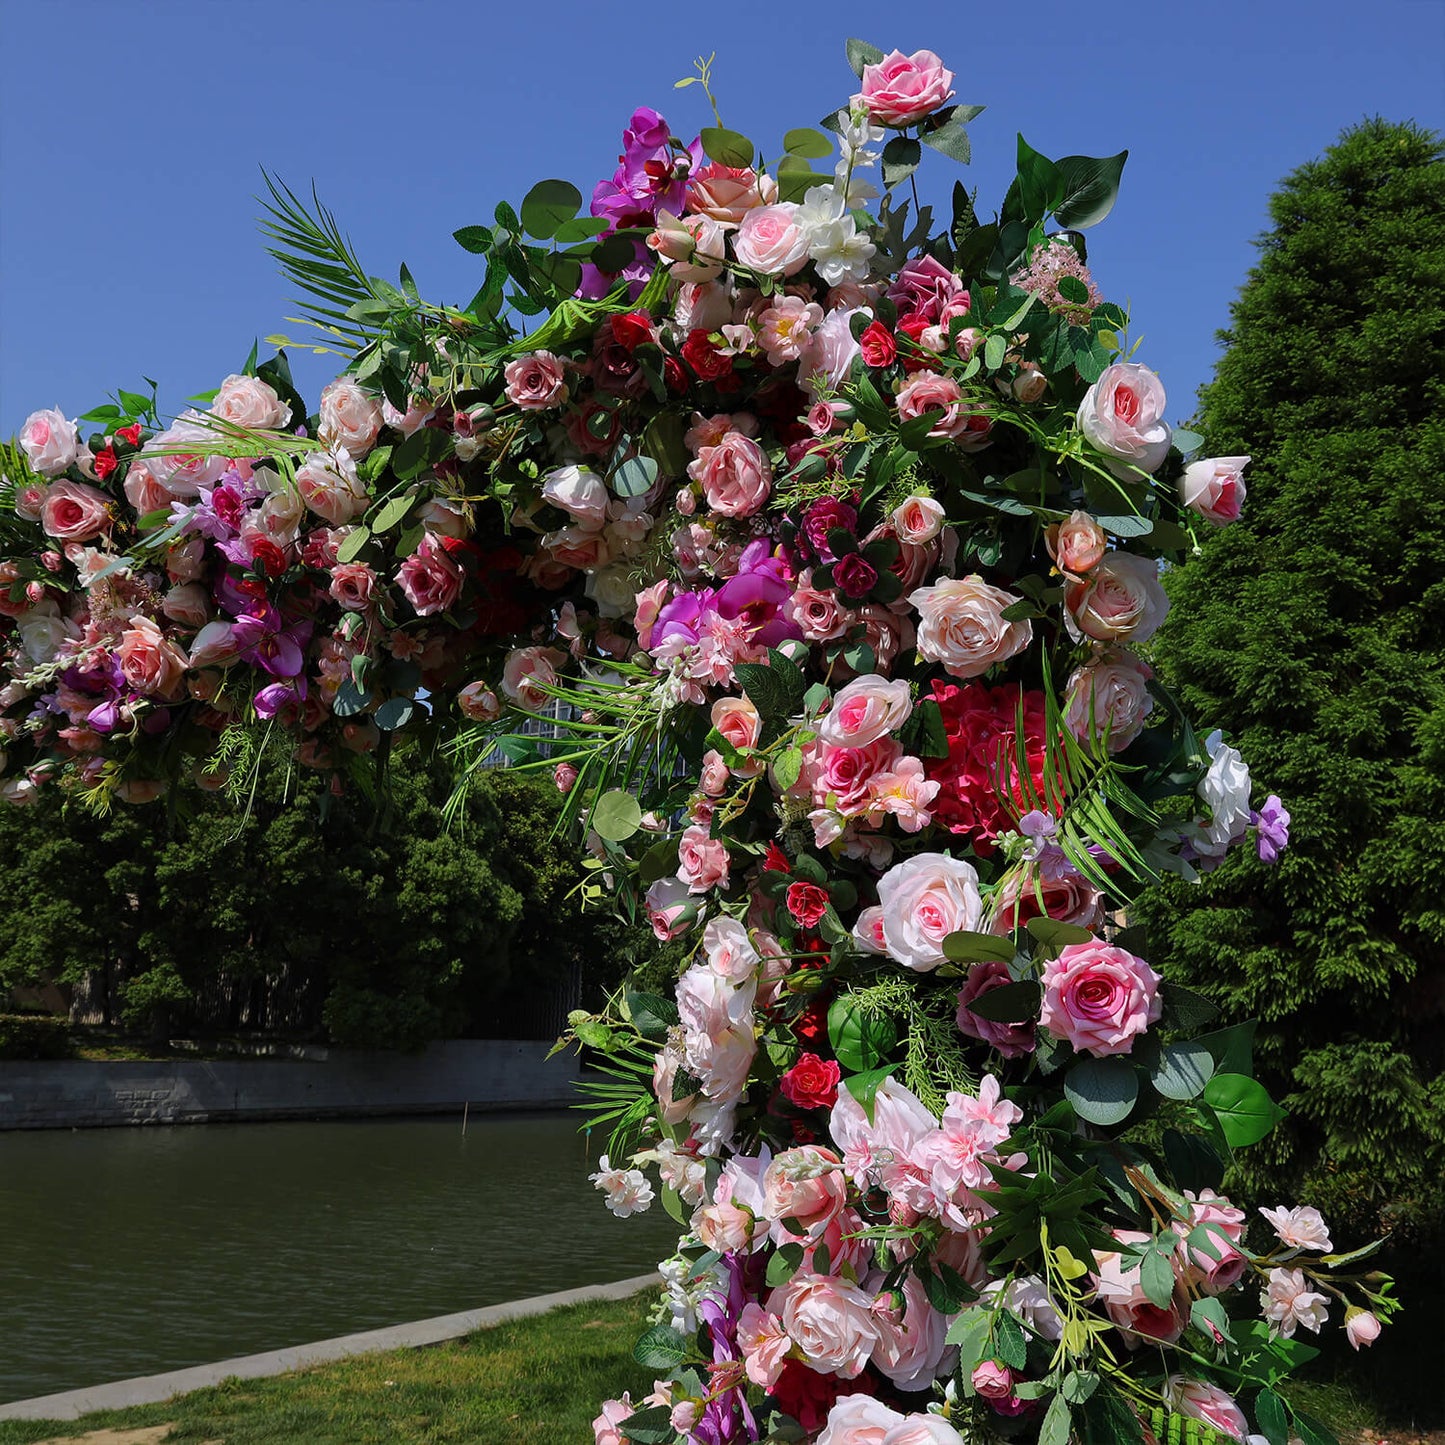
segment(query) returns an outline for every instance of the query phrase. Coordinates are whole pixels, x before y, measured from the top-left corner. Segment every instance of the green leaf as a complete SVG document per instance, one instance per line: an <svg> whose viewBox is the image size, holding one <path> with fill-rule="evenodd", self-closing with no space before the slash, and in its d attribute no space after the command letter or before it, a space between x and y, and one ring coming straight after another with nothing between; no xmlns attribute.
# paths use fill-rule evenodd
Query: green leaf
<svg viewBox="0 0 1445 1445"><path fill-rule="evenodd" d="M1085 229L1099 223L1109 214L1116 200L1123 168L1128 156L1126 149L1115 156L1104 158L1073 156L1065 157L1055 163L1062 185L1062 199L1053 207L1054 215L1060 224L1071 229Z"/></svg>
<svg viewBox="0 0 1445 1445"><path fill-rule="evenodd" d="M990 1314L985 1308L970 1308L964 1310L949 1327L946 1336L946 1344L960 1346L960 1366L966 1375L983 1358L990 1333Z"/></svg>
<svg viewBox="0 0 1445 1445"><path fill-rule="evenodd" d="M634 1026L647 1037L661 1037L666 1035L668 1029L679 1022L679 1012L675 1002L658 994L628 990L626 994L627 1010Z"/></svg>
<svg viewBox="0 0 1445 1445"><path fill-rule="evenodd" d="M849 1093L862 1107L870 1123L873 1118L873 1105L878 1089L891 1074L891 1067L883 1066L866 1072L846 1076L843 1082Z"/></svg>
<svg viewBox="0 0 1445 1445"><path fill-rule="evenodd" d="M988 336L985 345L984 364L988 371L997 371L1002 366L1008 346L1008 338L1002 332L993 332Z"/></svg>
<svg viewBox="0 0 1445 1445"><path fill-rule="evenodd" d="M786 750L777 758L773 765L772 771L778 787L784 791L791 789L800 777L803 758L802 750L795 747Z"/></svg>
<svg viewBox="0 0 1445 1445"><path fill-rule="evenodd" d="M1106 531L1118 537L1138 537L1147 535L1152 531L1153 523L1150 518L1134 513L1129 514L1105 515L1096 517L1096 521Z"/></svg>
<svg viewBox="0 0 1445 1445"><path fill-rule="evenodd" d="M920 127L920 139L935 150L962 164L968 164L971 160L971 141L965 124L954 115L940 124Z"/></svg>
<svg viewBox="0 0 1445 1445"><path fill-rule="evenodd" d="M1160 1060L1151 1077L1154 1088L1166 1098L1182 1101L1197 1097L1204 1089L1215 1069L1215 1062L1211 1052L1197 1041L1173 1043L1165 1046L1161 1053Z"/></svg>
<svg viewBox="0 0 1445 1445"><path fill-rule="evenodd" d="M1016 1023L1034 1019L1038 1016L1041 996L1041 985L1034 980L1006 984L987 990L969 1003L968 1010L980 1017L998 1022Z"/></svg>
<svg viewBox="0 0 1445 1445"><path fill-rule="evenodd" d="M1064 188L1064 180L1057 166L1041 153L1033 149L1019 133L1017 143L1018 196L1022 209L1022 219L1029 224L1037 224L1054 208Z"/></svg>
<svg viewBox="0 0 1445 1445"><path fill-rule="evenodd" d="M848 62L855 74L861 79L865 66L879 64L884 58L884 53L876 47L856 38L849 38L846 42L846 53Z"/></svg>
<svg viewBox="0 0 1445 1445"><path fill-rule="evenodd" d="M1175 1290L1176 1278L1168 1256L1162 1250L1151 1248L1143 1257L1140 1268L1140 1281L1146 1295L1160 1309L1168 1308Z"/></svg>
<svg viewBox="0 0 1445 1445"><path fill-rule="evenodd" d="M1090 942L1094 936L1090 930L1042 916L1030 919L1026 925L1028 933L1045 946L1061 948L1068 945Z"/></svg>
<svg viewBox="0 0 1445 1445"><path fill-rule="evenodd" d="M1254 1415L1260 1431L1271 1445L1287 1445L1289 1435L1287 1410L1284 1402L1271 1388L1265 1387L1259 1391L1254 1403Z"/></svg>
<svg viewBox="0 0 1445 1445"><path fill-rule="evenodd" d="M740 133L721 127L704 127L700 133L701 146L709 159L724 165L736 168L752 167L757 150L752 141Z"/></svg>
<svg viewBox="0 0 1445 1445"><path fill-rule="evenodd" d="M1118 1124L1128 1117L1137 1101L1138 1081L1132 1066L1119 1057L1084 1058L1069 1070L1064 1079L1064 1093L1081 1119L1103 1126Z"/></svg>
<svg viewBox="0 0 1445 1445"><path fill-rule="evenodd" d="M1099 1376L1091 1371L1072 1370L1064 1377L1060 1389L1061 1395L1072 1404L1083 1404L1092 1396L1099 1383Z"/></svg>
<svg viewBox="0 0 1445 1445"><path fill-rule="evenodd" d="M841 994L835 999L828 1012L829 1039L840 1066L851 1073L859 1074L876 1068L896 1042L896 1029L887 1015L871 1015L865 1012L850 994Z"/></svg>
<svg viewBox="0 0 1445 1445"><path fill-rule="evenodd" d="M418 710L418 706L414 699L403 696L391 697L376 710L375 720L379 729L389 732L402 728L408 723Z"/></svg>
<svg viewBox="0 0 1445 1445"><path fill-rule="evenodd" d="M484 226L474 225L461 228L453 232L453 237L462 248L472 254L487 254L491 249L494 240L490 229Z"/></svg>
<svg viewBox="0 0 1445 1445"><path fill-rule="evenodd" d="M345 563L354 561L371 539L371 532L365 525L359 525L350 532L337 549L338 562Z"/></svg>
<svg viewBox="0 0 1445 1445"><path fill-rule="evenodd" d="M669 1445L676 1439L676 1433L672 1426L670 1406L658 1405L636 1412L619 1426L621 1437L638 1445Z"/></svg>
<svg viewBox="0 0 1445 1445"><path fill-rule="evenodd" d="M1251 1019L1225 1029L1198 1036L1193 1042L1207 1049L1214 1060L1216 1072L1252 1075L1252 1044L1258 1020Z"/></svg>
<svg viewBox="0 0 1445 1445"><path fill-rule="evenodd" d="M804 1250L802 1245L795 1243L784 1243L769 1259L766 1271L766 1284L776 1287L786 1283L796 1272L803 1259Z"/></svg>
<svg viewBox="0 0 1445 1445"><path fill-rule="evenodd" d="M825 133L810 127L789 129L785 134L783 143L785 151L789 154L807 159L818 159L830 156L833 152L834 144Z"/></svg>
<svg viewBox="0 0 1445 1445"><path fill-rule="evenodd" d="M427 471L447 454L451 447L451 438L448 432L436 428L420 427L397 446L392 457L392 470L399 479L412 480Z"/></svg>
<svg viewBox="0 0 1445 1445"><path fill-rule="evenodd" d="M373 533L387 531L402 522L416 499L409 495L402 495L391 499L381 506L371 520L370 525Z"/></svg>
<svg viewBox="0 0 1445 1445"><path fill-rule="evenodd" d="M1194 1300L1191 1306L1191 1323L1214 1341L1217 1332L1226 1341L1232 1341L1230 1320L1222 1302L1217 1298L1211 1296Z"/></svg>
<svg viewBox="0 0 1445 1445"><path fill-rule="evenodd" d="M575 217L582 204L581 192L566 180L547 179L539 182L529 190L521 205L520 219L527 232L537 239L550 239L561 226Z"/></svg>
<svg viewBox="0 0 1445 1445"><path fill-rule="evenodd" d="M622 842L634 835L641 826L642 810L637 798L623 790L611 790L601 796L589 814L588 824L601 838L613 842Z"/></svg>
<svg viewBox="0 0 1445 1445"><path fill-rule="evenodd" d="M1218 1017L1219 1009L1211 1000L1179 985L1166 981L1161 986L1160 992L1164 1001L1166 1021L1181 1029L1188 1030L1200 1027Z"/></svg>
<svg viewBox="0 0 1445 1445"><path fill-rule="evenodd" d="M622 497L642 496L652 487L659 473L658 463L649 455L639 454L623 461L609 476L609 485L615 494Z"/></svg>
<svg viewBox="0 0 1445 1445"><path fill-rule="evenodd" d="M370 692L359 690L352 678L347 678L341 684L332 703L331 711L335 716L343 718L354 716L365 711L370 701Z"/></svg>
<svg viewBox="0 0 1445 1445"><path fill-rule="evenodd" d="M1069 1405L1062 1392L1054 1394L1039 1430L1038 1445L1068 1445L1072 1430L1072 1423Z"/></svg>
<svg viewBox="0 0 1445 1445"><path fill-rule="evenodd" d="M1300 1411L1293 1411L1292 1416L1294 1425L1304 1445L1339 1445L1337 1438L1327 1427L1313 1417Z"/></svg>
<svg viewBox="0 0 1445 1445"><path fill-rule="evenodd" d="M1007 1310L1001 1310L995 1315L994 1334L994 1343L997 1359L1014 1370L1021 1371L1027 1367L1027 1339L1019 1322Z"/></svg>
<svg viewBox="0 0 1445 1445"><path fill-rule="evenodd" d="M958 930L944 937L942 947L944 955L952 962L969 963L988 961L1011 963L1016 951L1013 941L995 935L963 930Z"/></svg>
<svg viewBox="0 0 1445 1445"><path fill-rule="evenodd" d="M691 1351L689 1340L677 1330L665 1325L655 1325L638 1338L633 1349L633 1357L638 1364L649 1370L664 1372L671 1370L684 1361Z"/></svg>
<svg viewBox="0 0 1445 1445"><path fill-rule="evenodd" d="M1174 1182L1181 1190L1186 1189L1196 1193L1205 1188L1219 1189L1224 1173L1224 1163L1207 1139L1197 1134L1187 1134L1171 1129L1164 1132L1163 1145L1165 1159Z"/></svg>
<svg viewBox="0 0 1445 1445"><path fill-rule="evenodd" d="M1210 1079L1203 1091L1203 1099L1215 1111L1228 1144L1234 1148L1246 1147L1264 1138L1286 1114L1272 1099L1263 1086L1249 1076L1220 1072Z"/></svg>
<svg viewBox="0 0 1445 1445"><path fill-rule="evenodd" d="M921 147L918 140L897 134L888 141L882 153L882 163L885 185L890 188L913 175L921 161Z"/></svg>
<svg viewBox="0 0 1445 1445"><path fill-rule="evenodd" d="M678 838L660 840L645 852L639 863L639 876L642 883L647 886L663 877L675 872L678 862Z"/></svg>

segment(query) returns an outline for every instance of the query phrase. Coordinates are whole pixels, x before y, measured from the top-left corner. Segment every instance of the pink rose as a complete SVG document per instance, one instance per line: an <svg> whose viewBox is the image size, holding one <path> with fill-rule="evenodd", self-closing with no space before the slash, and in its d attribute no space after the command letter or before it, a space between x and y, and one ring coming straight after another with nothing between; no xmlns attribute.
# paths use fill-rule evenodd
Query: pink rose
<svg viewBox="0 0 1445 1445"><path fill-rule="evenodd" d="M1165 391L1156 373L1138 363L1117 363L1108 367L1086 393L1078 409L1078 426L1086 438L1107 457L1105 464L1111 472L1125 480L1156 471L1168 454L1173 436L1170 426L1162 419L1166 402Z"/></svg>
<svg viewBox="0 0 1445 1445"><path fill-rule="evenodd" d="M702 214L721 222L739 223L750 210L771 204L777 197L777 182L770 176L760 177L751 167L735 168L711 162L695 172L688 186L686 205L689 211Z"/></svg>
<svg viewBox="0 0 1445 1445"><path fill-rule="evenodd" d="M1249 1433L1247 1421L1234 1399L1223 1390L1206 1382L1177 1375L1167 1377L1162 1394L1166 1405L1170 1410L1201 1421L1214 1430L1244 1441Z"/></svg>
<svg viewBox="0 0 1445 1445"><path fill-rule="evenodd" d="M962 1033L992 1046L1005 1058L1022 1057L1032 1052L1035 1046L1033 1022L1015 1023L993 1021L973 1012L969 1005L992 990L1014 982L1007 966L999 960L989 960L972 964L958 998L956 1017L957 1026Z"/></svg>
<svg viewBox="0 0 1445 1445"><path fill-rule="evenodd" d="M1286 1207L1279 1206L1274 1208L1261 1208L1259 1212L1271 1224L1280 1240L1289 1247L1324 1253L1333 1248L1327 1224L1318 1210L1311 1206Z"/></svg>
<svg viewBox="0 0 1445 1445"><path fill-rule="evenodd" d="M915 1414L907 1417L884 1435L881 1445L964 1445L963 1438L951 1424L940 1416L928 1414ZM997 1401L994 1408L999 1408Z"/></svg>
<svg viewBox="0 0 1445 1445"><path fill-rule="evenodd" d="M43 483L30 482L17 486L13 496L13 504L16 515L27 521L34 522L39 521L44 501L48 489ZM169 505L168 495L160 505ZM128 472L127 485L127 496L129 496L129 476ZM139 468L131 467L132 473Z"/></svg>
<svg viewBox="0 0 1445 1445"><path fill-rule="evenodd" d="M792 275L802 268L808 258L808 240L795 220L797 208L793 203L778 203L749 209L743 216L733 240L734 257L741 266L768 276Z"/></svg>
<svg viewBox="0 0 1445 1445"><path fill-rule="evenodd" d="M463 581L462 569L451 558L442 542L431 533L424 533L414 553L403 561L394 579L418 616L430 616L444 612L454 604L460 594Z"/></svg>
<svg viewBox="0 0 1445 1445"><path fill-rule="evenodd" d="M817 1445L880 1445L891 1427L904 1423L904 1417L865 1392L843 1396L831 1407L825 1428L818 1438Z"/></svg>
<svg viewBox="0 0 1445 1445"><path fill-rule="evenodd" d="M139 518L168 509L173 499L172 494L158 482L145 464L134 461L128 469L123 486L124 493Z"/></svg>
<svg viewBox="0 0 1445 1445"><path fill-rule="evenodd" d="M307 508L334 526L344 525L358 518L366 511L370 500L365 483L361 481L350 453L343 446L334 452L315 452L296 471L297 488Z"/></svg>
<svg viewBox="0 0 1445 1445"><path fill-rule="evenodd" d="M1198 460L1186 466L1179 484L1181 501L1211 523L1221 526L1238 521L1247 492L1241 473L1252 458L1245 456Z"/></svg>
<svg viewBox="0 0 1445 1445"><path fill-rule="evenodd" d="M83 543L97 538L111 527L111 499L104 493L85 484L62 480L52 484L47 490L41 509L41 525L46 534L63 542Z"/></svg>
<svg viewBox="0 0 1445 1445"><path fill-rule="evenodd" d="M363 563L344 563L332 567L329 594L339 605L350 611L363 612L370 606L375 592L376 577L371 567Z"/></svg>
<svg viewBox="0 0 1445 1445"><path fill-rule="evenodd" d="M941 410L943 414L928 432L928 436L954 438L962 437L970 427L970 410L962 401L962 393L958 383L951 378L934 372L920 371L907 382L897 395L897 407L900 420L906 422L932 411Z"/></svg>
<svg viewBox="0 0 1445 1445"><path fill-rule="evenodd" d="M1243 1239L1246 1215L1225 1198L1206 1188L1196 1194L1185 1190L1185 1198L1191 1209L1189 1222L1175 1221L1173 1231L1184 1242L1194 1228L1205 1228L1213 1254L1202 1248L1184 1243L1179 1246L1179 1257L1184 1267L1181 1272L1186 1282L1211 1295L1221 1294L1238 1282L1247 1269L1247 1260L1237 1247Z"/></svg>
<svg viewBox="0 0 1445 1445"><path fill-rule="evenodd" d="M920 545L932 541L940 532L946 516L943 506L931 497L916 495L907 499L895 508L889 519L899 542Z"/></svg>
<svg viewBox="0 0 1445 1445"><path fill-rule="evenodd" d="M830 710L817 724L818 737L825 743L842 748L860 748L885 737L903 726L913 709L908 682L904 680L890 681L880 675L870 674L851 681L835 695Z"/></svg>
<svg viewBox="0 0 1445 1445"><path fill-rule="evenodd" d="M716 446L705 448L688 468L688 476L700 484L710 507L724 516L739 518L754 514L763 506L771 490L772 472L766 453L758 442L738 432L729 432Z"/></svg>
<svg viewBox="0 0 1445 1445"><path fill-rule="evenodd" d="M600 529L606 524L609 496L603 479L587 468L570 465L550 471L545 478L541 493L543 500L570 514L583 526L593 530Z"/></svg>
<svg viewBox="0 0 1445 1445"><path fill-rule="evenodd" d="M214 420L193 411L181 415L169 429L154 436L145 444L145 461L155 480L176 498L196 497L200 488L217 482L233 464L228 457L211 454L224 434ZM194 452L182 450L188 446L196 447Z"/></svg>
<svg viewBox="0 0 1445 1445"><path fill-rule="evenodd" d="M1086 580L1071 581L1065 585L1066 624L1075 640L1086 637L1103 642L1130 639L1141 643L1153 635L1169 611L1169 600L1158 580L1158 564L1153 560L1130 553L1108 552Z"/></svg>
<svg viewBox="0 0 1445 1445"><path fill-rule="evenodd" d="M755 705L747 698L725 697L717 700L713 705L710 714L712 725L735 750L750 749L757 746L762 730L762 719Z"/></svg>
<svg viewBox="0 0 1445 1445"><path fill-rule="evenodd" d="M1268 1272L1266 1289L1260 1296L1262 1312L1265 1318L1276 1326L1281 1337L1291 1338L1300 1325L1317 1334L1327 1317L1329 1301L1324 1294L1309 1287L1309 1280L1301 1269L1274 1268Z"/></svg>
<svg viewBox="0 0 1445 1445"><path fill-rule="evenodd" d="M988 930L1003 937L1024 926L1033 917L1044 916L1091 930L1102 924L1105 915L1102 895L1066 862L1043 868L1032 868L1026 865L1007 874L993 897Z"/></svg>
<svg viewBox="0 0 1445 1445"><path fill-rule="evenodd" d="M871 1310L872 1296L843 1280L799 1272L785 1285L772 1293L767 1307L781 1317L783 1327L810 1366L820 1373L853 1380L863 1371L879 1338L877 1325Z"/></svg>
<svg viewBox="0 0 1445 1445"><path fill-rule="evenodd" d="M1109 752L1120 752L1136 740L1153 708L1153 699L1146 686L1153 672L1130 652L1119 650L1076 670L1068 680L1063 722L1081 743L1106 735Z"/></svg>
<svg viewBox="0 0 1445 1445"><path fill-rule="evenodd" d="M1378 1339L1382 1328L1380 1320L1372 1312L1355 1308L1347 1309L1345 1325L1347 1338L1351 1346L1355 1351L1371 1345Z"/></svg>
<svg viewBox="0 0 1445 1445"><path fill-rule="evenodd" d="M1094 941L1064 946L1057 958L1046 963L1042 980L1044 990L1040 1024L1052 1036L1068 1041L1076 1050L1102 1057L1131 1052L1134 1040L1161 1016L1163 1003L1158 991L1162 979L1146 962L1123 949Z"/></svg>
<svg viewBox="0 0 1445 1445"><path fill-rule="evenodd" d="M600 1414L592 1422L594 1433L594 1445L629 1445L619 1429L636 1411L627 1393L620 1400L609 1400L603 1403Z"/></svg>
<svg viewBox="0 0 1445 1445"><path fill-rule="evenodd" d="M860 101L867 107L871 119L876 123L896 127L905 127L933 113L952 97L953 72L945 68L940 58L929 50L920 50L907 57L895 49L878 62L864 66L861 91L853 98L855 109Z"/></svg>
<svg viewBox="0 0 1445 1445"><path fill-rule="evenodd" d="M565 660L565 654L554 648L535 646L513 650L504 661L501 688L506 697L534 711L544 708L551 700L545 688L555 686L557 679L556 668Z"/></svg>
<svg viewBox="0 0 1445 1445"><path fill-rule="evenodd" d="M645 909L649 923L659 941L668 941L681 935L696 923L701 907L697 898L691 896L687 884L678 878L669 876L658 880L650 886L645 897Z"/></svg>
<svg viewBox="0 0 1445 1445"><path fill-rule="evenodd" d="M879 903L883 911L883 935L889 956L918 972L930 971L944 962L943 941L954 931L978 931L982 909L977 875L971 864L939 853L920 853L891 868L878 882Z"/></svg>
<svg viewBox="0 0 1445 1445"><path fill-rule="evenodd" d="M694 894L703 894L726 881L730 863L728 851L721 840L710 837L706 828L694 826L684 830L679 846L679 862L677 877L687 884L689 891Z"/></svg>
<svg viewBox="0 0 1445 1445"><path fill-rule="evenodd" d="M800 580L784 605L784 615L799 627L805 639L809 641L829 641L841 638L855 620L853 613L842 606L835 591L814 589L806 580Z"/></svg>
<svg viewBox="0 0 1445 1445"><path fill-rule="evenodd" d="M1106 534L1089 513L1076 509L1064 522L1051 525L1046 531L1045 538L1049 552L1061 572L1075 575L1089 572L1102 560L1106 551Z"/></svg>
<svg viewBox="0 0 1445 1445"><path fill-rule="evenodd" d="M1011 1369L995 1360L983 1360L975 1367L971 1376L971 1382L976 1393L987 1399L1009 1399L1013 1393L1014 1377Z"/></svg>
<svg viewBox="0 0 1445 1445"><path fill-rule="evenodd" d="M504 371L506 396L522 410L540 410L557 406L567 399L568 392L565 363L551 352L543 350L526 355L508 363Z"/></svg>
<svg viewBox="0 0 1445 1445"><path fill-rule="evenodd" d="M350 378L340 377L328 384L322 391L320 399L318 433L323 441L344 448L354 459L364 457L372 448L383 424L383 415L379 401Z"/></svg>
<svg viewBox="0 0 1445 1445"><path fill-rule="evenodd" d="M781 1152L772 1161L764 1177L764 1198L766 1213L775 1222L774 1239L784 1242L801 1234L818 1235L842 1211L847 1201L847 1181L842 1171L840 1157L830 1150L812 1144ZM788 1228L784 1221L798 1224L800 1231Z"/></svg>
<svg viewBox="0 0 1445 1445"><path fill-rule="evenodd" d="M1178 1339L1184 1330L1185 1318L1179 1306L1181 1295L1177 1289L1167 1308L1152 1303L1143 1288L1140 1268L1137 1263L1125 1266L1122 1250L1095 1253L1094 1279L1096 1296L1115 1325L1123 1332L1130 1349L1137 1348L1142 1339L1170 1343ZM1122 1245L1139 1244L1151 1237L1143 1232L1115 1230L1114 1237Z"/></svg>
<svg viewBox="0 0 1445 1445"><path fill-rule="evenodd" d="M847 379L853 360L861 354L860 342L852 335L851 321L858 307L840 307L829 312L822 323L813 333L808 346L799 359L798 374L800 383L814 401L820 399L820 393L837 391Z"/></svg>
<svg viewBox="0 0 1445 1445"><path fill-rule="evenodd" d="M207 589L196 583L188 583L170 588L162 600L161 610L168 619L188 628L201 629L210 618L210 598Z"/></svg>
<svg viewBox="0 0 1445 1445"><path fill-rule="evenodd" d="M1004 621L1002 613L1022 599L990 585L976 574L960 579L944 579L929 587L916 590L907 597L910 604L920 612L916 649L923 658L938 662L953 676L964 679L979 676L996 664L1022 652L1033 638L1030 620Z"/></svg>
<svg viewBox="0 0 1445 1445"><path fill-rule="evenodd" d="M165 699L174 698L180 689L188 663L186 656L175 644L166 639L154 621L144 616L136 616L122 635L116 656L127 683L136 692Z"/></svg>
<svg viewBox="0 0 1445 1445"><path fill-rule="evenodd" d="M285 427L291 419L291 408L283 403L273 388L258 377L232 374L223 381L210 407L210 414L234 426L251 430L273 430Z"/></svg>
<svg viewBox="0 0 1445 1445"><path fill-rule="evenodd" d="M17 439L32 468L45 477L57 477L77 461L81 450L76 424L68 419L57 409L46 409L31 414L24 423Z"/></svg>
<svg viewBox="0 0 1445 1445"><path fill-rule="evenodd" d="M932 256L924 255L908 261L888 288L888 296L897 306L902 317L922 316L931 326L943 323L948 315L965 315L969 306L969 297L960 277Z"/></svg>
<svg viewBox="0 0 1445 1445"><path fill-rule="evenodd" d="M462 714L470 720L478 722L491 722L501 715L502 705L495 693L485 682L475 681L464 686L457 694L457 705Z"/></svg>

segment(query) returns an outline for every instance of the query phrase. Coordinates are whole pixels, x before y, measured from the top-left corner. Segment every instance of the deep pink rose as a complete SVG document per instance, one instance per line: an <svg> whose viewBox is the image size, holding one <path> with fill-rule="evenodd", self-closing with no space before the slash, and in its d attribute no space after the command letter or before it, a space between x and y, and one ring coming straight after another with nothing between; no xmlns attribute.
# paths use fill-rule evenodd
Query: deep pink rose
<svg viewBox="0 0 1445 1445"><path fill-rule="evenodd" d="M1158 990L1162 979L1146 962L1123 949L1094 941L1065 946L1057 957L1046 964L1042 980L1044 991L1040 1025L1051 1035L1068 1041L1076 1050L1102 1056L1130 1053L1134 1040L1161 1016L1163 1004Z"/></svg>
<svg viewBox="0 0 1445 1445"><path fill-rule="evenodd" d="M457 599L461 591L463 576L461 569L450 557L441 541L431 533L424 533L415 553L403 561L395 579L405 596L419 616L430 616L446 611Z"/></svg>
<svg viewBox="0 0 1445 1445"><path fill-rule="evenodd" d="M961 1033L991 1045L1005 1058L1020 1057L1032 1052L1035 1046L1033 1021L1013 1023L989 1020L973 1012L969 1006L980 997L997 988L1010 984L1014 981L1006 965L1000 961L989 960L972 964L965 982L958 995L956 1021Z"/></svg>
<svg viewBox="0 0 1445 1445"><path fill-rule="evenodd" d="M87 485L66 480L54 482L47 490L39 513L43 530L50 536L64 542L86 542L94 539L111 526L110 498L98 490Z"/></svg>
<svg viewBox="0 0 1445 1445"><path fill-rule="evenodd" d="M716 446L704 448L697 459L688 466L688 475L701 485L709 506L722 515L736 518L752 515L762 507L770 492L772 475L767 455L759 443L739 432L729 432Z"/></svg>
<svg viewBox="0 0 1445 1445"><path fill-rule="evenodd" d="M568 396L565 362L546 350L528 354L509 363L504 370L506 395L516 405L523 410L540 410L560 405Z"/></svg>

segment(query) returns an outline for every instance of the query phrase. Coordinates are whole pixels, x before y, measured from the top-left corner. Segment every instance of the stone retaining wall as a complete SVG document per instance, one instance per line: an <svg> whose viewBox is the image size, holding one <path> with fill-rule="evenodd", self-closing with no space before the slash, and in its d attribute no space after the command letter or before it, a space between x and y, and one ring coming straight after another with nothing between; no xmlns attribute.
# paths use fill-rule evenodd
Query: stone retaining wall
<svg viewBox="0 0 1445 1445"><path fill-rule="evenodd" d="M547 1061L548 1042L455 1040L436 1044L417 1055L330 1050L308 1059L0 1062L0 1130L314 1118L459 1111L467 1104L483 1110L560 1106L576 1101L577 1060L564 1054Z"/></svg>

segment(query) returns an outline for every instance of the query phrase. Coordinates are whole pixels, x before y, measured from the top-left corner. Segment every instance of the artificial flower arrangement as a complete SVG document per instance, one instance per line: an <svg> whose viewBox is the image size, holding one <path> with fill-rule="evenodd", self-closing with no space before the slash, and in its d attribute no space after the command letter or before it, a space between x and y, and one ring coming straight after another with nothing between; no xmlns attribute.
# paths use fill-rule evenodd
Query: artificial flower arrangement
<svg viewBox="0 0 1445 1445"><path fill-rule="evenodd" d="M394 745L445 746L464 775L494 755L551 772L585 843L583 887L693 945L673 998L622 987L601 1015L575 1014L567 1038L601 1063L588 1117L611 1134L594 1182L621 1217L660 1200L683 1233L638 1359L660 1374L652 1396L603 1405L596 1441L936 1445L976 1438L1150 1440L1196 1433L1320 1445L1328 1433L1275 1389L1332 1315L1360 1348L1394 1309L1388 1280L1334 1247L1312 1208L1246 1210L1220 1193L1232 1153L1267 1134L1280 1112L1250 1074L1251 1024L1217 1027L1209 1000L1161 980L1125 913L1131 896L1165 872L1193 875L1250 840L1269 861L1288 843L1288 813L1273 795L1256 809L1246 763L1217 732L1202 738L1149 666L1146 647L1169 607L1159 572L1241 511L1247 458L1197 458L1200 438L1168 426L1162 382L1127 347L1128 316L1093 283L1083 234L1110 212L1126 156L1045 158L1019 138L1017 178L989 221L959 184L946 222L898 195L929 150L966 162L974 106L954 104L953 75L932 52L886 54L849 42L860 89L821 129L790 130L771 159L719 121L687 144L651 109L633 115L616 172L592 196L552 180L455 238L486 265L479 293L462 309L426 303L404 267L397 287L366 273L330 215L273 181L266 228L329 348L350 358L309 413L281 355L247 365L166 426L152 394L125 392L79 420L37 412L8 451L0 541L0 795L18 805L55 786L97 808L180 796L183 780L245 796L269 751L330 774L334 790L375 787Z"/></svg>

